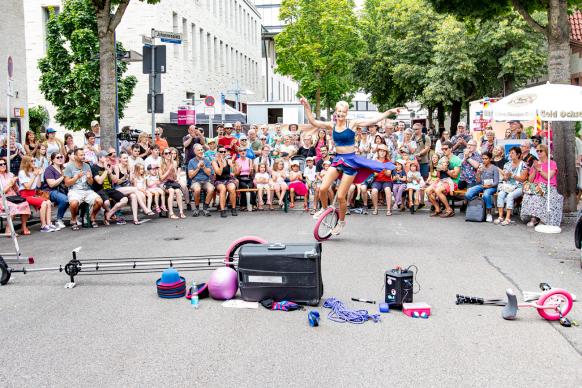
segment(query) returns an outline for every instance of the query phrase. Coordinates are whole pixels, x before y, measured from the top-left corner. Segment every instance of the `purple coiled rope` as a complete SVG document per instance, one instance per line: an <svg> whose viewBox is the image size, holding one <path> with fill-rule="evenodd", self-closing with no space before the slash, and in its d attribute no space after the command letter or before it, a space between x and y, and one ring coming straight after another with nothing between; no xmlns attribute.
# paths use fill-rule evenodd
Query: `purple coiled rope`
<svg viewBox="0 0 582 388"><path fill-rule="evenodd" d="M370 315L367 310L350 310L346 308L343 302L334 298L329 298L324 301L323 308L330 308L331 310L328 314L328 319L335 322L342 323L362 324L369 320L376 322L380 321L380 314L374 314Z"/></svg>

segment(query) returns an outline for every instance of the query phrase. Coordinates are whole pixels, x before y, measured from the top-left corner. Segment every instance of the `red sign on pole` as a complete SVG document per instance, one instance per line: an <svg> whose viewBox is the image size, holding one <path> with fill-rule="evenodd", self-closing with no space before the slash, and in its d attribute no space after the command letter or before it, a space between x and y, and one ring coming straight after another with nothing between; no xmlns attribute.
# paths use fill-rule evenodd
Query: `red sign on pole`
<svg viewBox="0 0 582 388"><path fill-rule="evenodd" d="M212 96L207 96L204 101L206 106L210 107L214 106L215 102L215 98Z"/></svg>
<svg viewBox="0 0 582 388"><path fill-rule="evenodd" d="M195 110L187 109L178 109L177 114L178 112L178 125L193 125L197 124L195 119L196 115Z"/></svg>

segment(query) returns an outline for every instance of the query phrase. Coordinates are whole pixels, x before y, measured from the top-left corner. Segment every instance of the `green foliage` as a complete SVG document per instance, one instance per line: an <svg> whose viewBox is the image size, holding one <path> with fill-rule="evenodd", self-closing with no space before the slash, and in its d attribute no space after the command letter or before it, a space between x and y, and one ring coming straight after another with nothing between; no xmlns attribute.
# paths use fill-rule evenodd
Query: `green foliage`
<svg viewBox="0 0 582 388"><path fill-rule="evenodd" d="M38 135L42 127L46 127L50 122L50 118L48 110L43 106L38 105L30 108L28 112L29 116L29 128L33 131Z"/></svg>
<svg viewBox="0 0 582 388"><path fill-rule="evenodd" d="M354 4L353 0L284 0L281 5L280 18L286 25L282 32L276 36L277 64L277 72L291 77L299 82L299 93L314 101L319 94L325 106L332 106L339 100L347 97L357 89L352 74L355 59L363 53L364 44L358 30L357 19L353 11Z"/></svg>
<svg viewBox="0 0 582 388"><path fill-rule="evenodd" d="M532 31L516 13L510 13L503 18L494 17L484 21L460 21L452 16L438 14L426 0L367 0L361 23L364 38L368 46L368 53L356 64L355 75L367 92L371 92L373 101L382 107L419 99L427 107L434 107L441 103L448 108L455 102L463 102L484 96L498 96L509 87L516 87L524 84L529 79L544 74L546 58L543 36Z"/></svg>
<svg viewBox="0 0 582 388"><path fill-rule="evenodd" d="M39 61L38 66L41 72L40 89L46 99L52 103L57 109L55 120L68 129L75 131L87 129L91 121L99 116L100 103L99 56L99 41L95 14L91 0L65 0L63 10L57 15L52 13L47 25L47 56ZM118 61L117 81L118 81L119 116L123 118L123 111L131 98L137 80L134 76L122 77L128 68L126 63ZM117 48L119 55L123 50L123 45L117 41Z"/></svg>

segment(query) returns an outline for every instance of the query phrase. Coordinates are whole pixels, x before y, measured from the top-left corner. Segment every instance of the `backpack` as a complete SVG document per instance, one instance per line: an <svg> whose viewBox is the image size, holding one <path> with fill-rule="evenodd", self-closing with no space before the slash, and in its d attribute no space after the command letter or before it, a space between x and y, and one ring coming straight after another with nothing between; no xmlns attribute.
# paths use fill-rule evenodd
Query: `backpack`
<svg viewBox="0 0 582 388"><path fill-rule="evenodd" d="M466 209L465 221L472 222L484 222L486 219L486 211L484 202L482 198L478 197L468 202Z"/></svg>

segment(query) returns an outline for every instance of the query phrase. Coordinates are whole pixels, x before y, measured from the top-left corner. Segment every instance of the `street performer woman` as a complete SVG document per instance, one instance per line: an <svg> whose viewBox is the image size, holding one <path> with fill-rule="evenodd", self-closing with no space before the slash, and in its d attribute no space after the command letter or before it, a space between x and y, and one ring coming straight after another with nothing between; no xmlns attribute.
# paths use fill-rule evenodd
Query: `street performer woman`
<svg viewBox="0 0 582 388"><path fill-rule="evenodd" d="M396 167L390 162L384 163L356 156L355 149L355 132L353 128L370 126L386 118L390 115L399 113L399 108L391 109L372 119L356 119L348 123L347 118L349 103L340 100L336 105L335 114L335 122L325 122L314 119L310 105L306 98L302 97L299 102L304 106L309 123L315 127L332 131L332 138L336 148L336 155L328 172L325 176L319 191L322 208L313 215L314 219L318 219L321 214L325 211L329 204L328 191L332 184L342 172L342 177L337 192L337 196L339 204L339 221L332 231L333 235L339 235L345 224L345 218L347 206L347 194L352 182L360 183L366 179L371 173L386 170L392 170Z"/></svg>

